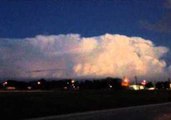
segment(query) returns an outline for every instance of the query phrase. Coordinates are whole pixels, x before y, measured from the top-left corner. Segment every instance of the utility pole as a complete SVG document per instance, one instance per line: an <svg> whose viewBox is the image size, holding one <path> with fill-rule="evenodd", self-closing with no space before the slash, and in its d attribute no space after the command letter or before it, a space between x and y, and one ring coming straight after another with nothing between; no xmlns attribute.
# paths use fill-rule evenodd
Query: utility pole
<svg viewBox="0 0 171 120"><path fill-rule="evenodd" d="M138 85L138 90L140 90L140 86L138 84L138 80L136 75L135 77L135 83L137 87Z"/></svg>
<svg viewBox="0 0 171 120"><path fill-rule="evenodd" d="M136 77L135 75L135 84L138 85L137 75Z"/></svg>
<svg viewBox="0 0 171 120"><path fill-rule="evenodd" d="M171 81L170 76L168 79L169 89L171 89Z"/></svg>

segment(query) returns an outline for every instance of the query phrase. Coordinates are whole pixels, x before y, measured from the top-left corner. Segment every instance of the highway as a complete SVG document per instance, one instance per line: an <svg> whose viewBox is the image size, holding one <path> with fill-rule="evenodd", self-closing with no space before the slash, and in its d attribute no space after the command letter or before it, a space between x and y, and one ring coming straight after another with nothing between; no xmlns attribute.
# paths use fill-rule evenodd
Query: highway
<svg viewBox="0 0 171 120"><path fill-rule="evenodd" d="M160 104L146 105L140 106L130 107L114 109L103 110L86 112L82 113L77 113L64 115L52 116L39 118L31 119L29 120L171 120L171 103L164 103Z"/></svg>

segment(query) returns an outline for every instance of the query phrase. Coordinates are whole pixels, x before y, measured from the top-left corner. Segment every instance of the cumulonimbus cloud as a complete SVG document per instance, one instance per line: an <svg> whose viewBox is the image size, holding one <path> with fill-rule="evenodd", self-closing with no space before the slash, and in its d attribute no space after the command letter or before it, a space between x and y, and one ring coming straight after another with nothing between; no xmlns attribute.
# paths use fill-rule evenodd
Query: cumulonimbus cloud
<svg viewBox="0 0 171 120"><path fill-rule="evenodd" d="M47 36L41 35L31 38L17 39L0 39L0 76L4 78L7 77L14 78L18 77L19 78L25 77L34 78L49 78L72 77L109 77L107 76L116 77L121 77L126 76L130 77L138 76L148 78L167 77L168 73L165 60L164 61L163 56L168 52L168 48L161 46L155 46L152 41L144 39L140 37L129 37L124 35L112 34L107 34L99 36L91 37L82 37L78 34L68 34L66 35L51 35Z"/></svg>

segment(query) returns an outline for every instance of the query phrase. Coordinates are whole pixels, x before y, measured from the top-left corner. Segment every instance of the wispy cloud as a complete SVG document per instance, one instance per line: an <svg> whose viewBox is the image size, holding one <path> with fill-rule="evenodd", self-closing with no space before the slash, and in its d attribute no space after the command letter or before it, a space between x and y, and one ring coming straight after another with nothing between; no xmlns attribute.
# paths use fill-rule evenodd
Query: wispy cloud
<svg viewBox="0 0 171 120"><path fill-rule="evenodd" d="M141 21L140 23L142 27L148 30L150 30L163 33L171 33L171 21L170 23L171 19L171 13L168 13L164 15L160 20L155 23L150 23L147 21Z"/></svg>
<svg viewBox="0 0 171 120"><path fill-rule="evenodd" d="M169 9L171 9L171 0L165 0L164 4L164 8L165 7Z"/></svg>
<svg viewBox="0 0 171 120"><path fill-rule="evenodd" d="M10 77L14 78L18 77L45 78L68 77L105 77L109 76L116 77L122 77L126 75L130 77L134 77L136 75L143 77L159 77L163 76L167 77L167 71L168 73L165 60L161 58L168 52L168 48L161 46L155 46L150 40L146 40L140 37L130 37L123 35L111 34L107 34L99 36L91 37L81 37L77 34L69 34L65 35L53 35L47 36L39 35L33 38L17 39L0 39L0 77Z"/></svg>
<svg viewBox="0 0 171 120"><path fill-rule="evenodd" d="M159 20L154 23L148 22L150 21L144 20L140 21L140 25L144 28L148 30L154 31L162 33L169 33L170 35L171 31L171 21L170 23L171 19L171 0L164 0L163 7L169 11L163 15Z"/></svg>

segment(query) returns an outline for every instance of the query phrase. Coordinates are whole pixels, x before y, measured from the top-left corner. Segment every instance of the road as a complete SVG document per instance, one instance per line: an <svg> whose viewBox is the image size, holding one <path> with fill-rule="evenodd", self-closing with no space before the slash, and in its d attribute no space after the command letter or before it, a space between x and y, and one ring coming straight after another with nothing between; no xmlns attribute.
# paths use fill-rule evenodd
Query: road
<svg viewBox="0 0 171 120"><path fill-rule="evenodd" d="M162 103L164 104L147 105L132 107L123 108L115 109L104 110L79 113L65 115L55 116L45 117L34 119L29 119L32 120L171 120L171 103Z"/></svg>

